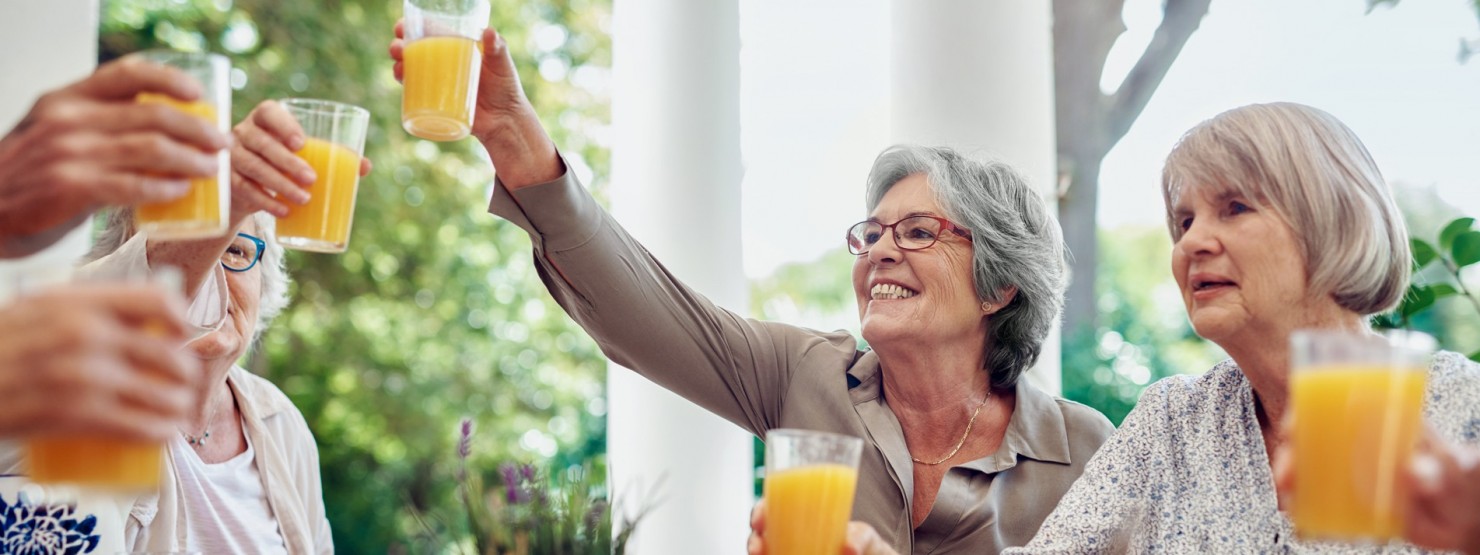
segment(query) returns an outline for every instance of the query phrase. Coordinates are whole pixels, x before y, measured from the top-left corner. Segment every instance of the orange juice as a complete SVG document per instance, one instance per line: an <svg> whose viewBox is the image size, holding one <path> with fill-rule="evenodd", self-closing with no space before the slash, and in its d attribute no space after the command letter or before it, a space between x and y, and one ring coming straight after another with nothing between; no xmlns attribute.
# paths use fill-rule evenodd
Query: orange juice
<svg viewBox="0 0 1480 555"><path fill-rule="evenodd" d="M218 176L191 180L188 192L183 196L172 201L139 205L135 212L135 221L140 230L150 232L155 238L194 238L218 236L226 232L228 203L226 174L223 170ZM164 95L149 93L140 93L136 99L141 103L164 103L188 114L216 123L217 113L213 106L204 102L182 102ZM226 161L222 159L222 168L226 168Z"/></svg>
<svg viewBox="0 0 1480 555"><path fill-rule="evenodd" d="M1294 501L1294 523L1302 536L1322 538L1359 538L1386 539L1398 537L1403 522L1397 490L1400 475L1420 436L1426 374L1424 368L1396 369L1375 365L1346 364L1303 369L1291 375L1291 405L1295 413L1296 491Z"/></svg>
<svg viewBox="0 0 1480 555"><path fill-rule="evenodd" d="M31 439L28 443L28 462L31 479L39 483L61 483L135 490L158 488L163 446L156 442L123 440L99 437Z"/></svg>
<svg viewBox="0 0 1480 555"><path fill-rule="evenodd" d="M303 148L296 153L314 169L318 177L309 190L311 197L308 203L301 206L289 204L290 214L277 220L277 240L283 245L298 249L322 252L342 252L348 244L359 174L360 158L352 149L320 139L308 138Z"/></svg>
<svg viewBox="0 0 1480 555"><path fill-rule="evenodd" d="M481 59L481 43L470 38L455 36L435 36L412 41L405 46L404 57L403 127L412 135L431 140L444 141L460 139L469 133L473 120L473 111Z"/></svg>
<svg viewBox="0 0 1480 555"><path fill-rule="evenodd" d="M767 553L773 555L833 555L839 553L843 544L854 498L857 475L856 468L834 464L819 464L792 468L768 473L763 487L766 506L765 540Z"/></svg>

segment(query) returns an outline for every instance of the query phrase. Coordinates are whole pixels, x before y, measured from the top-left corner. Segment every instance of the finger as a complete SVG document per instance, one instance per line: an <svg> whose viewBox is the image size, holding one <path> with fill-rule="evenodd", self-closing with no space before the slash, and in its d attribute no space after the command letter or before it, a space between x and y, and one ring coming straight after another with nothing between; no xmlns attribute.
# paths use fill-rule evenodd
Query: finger
<svg viewBox="0 0 1480 555"><path fill-rule="evenodd" d="M359 169L359 174L362 178L366 176L371 172L373 168L372 162L367 158L362 157Z"/></svg>
<svg viewBox="0 0 1480 555"><path fill-rule="evenodd" d="M216 154L204 152L190 146L171 139L163 134L151 132L140 132L123 135L110 140L99 148L102 163L110 168L152 173L175 177L209 178L216 175L220 162Z"/></svg>
<svg viewBox="0 0 1480 555"><path fill-rule="evenodd" d="M398 39L404 38L404 18L400 18L402 19L398 19L394 26L394 36Z"/></svg>
<svg viewBox="0 0 1480 555"><path fill-rule="evenodd" d="M765 555L766 552L763 539L759 534L753 533L749 536L747 543L747 555Z"/></svg>
<svg viewBox="0 0 1480 555"><path fill-rule="evenodd" d="M186 309L184 301L178 291L167 291L161 286L142 284L110 284L93 286L91 291L81 296L84 301L103 310L115 321L123 324L130 329L141 330L149 336L177 341L187 339L190 327L184 316Z"/></svg>
<svg viewBox="0 0 1480 555"><path fill-rule="evenodd" d="M251 159L256 166L253 174L245 174L250 178L266 185L275 192L294 196L291 191L279 191L279 181L291 185L294 181L303 186L312 185L317 177L312 167L295 153L278 137L250 126L238 126L235 134L240 145L248 152L255 155L242 160ZM235 157L240 154L242 149L233 149L233 163L237 161ZM298 188L295 184L292 188Z"/></svg>
<svg viewBox="0 0 1480 555"><path fill-rule="evenodd" d="M392 60L396 62L400 62L404 61L404 53L405 41L399 38L397 38L390 43L388 49L388 53Z"/></svg>
<svg viewBox="0 0 1480 555"><path fill-rule="evenodd" d="M114 134L145 132L159 133L177 142L186 144L207 152L214 152L228 147L231 141L226 134L216 128L214 121L188 114L163 103L112 103L103 105L93 105L79 112L79 117L86 118L85 125L97 131Z"/></svg>
<svg viewBox="0 0 1480 555"><path fill-rule="evenodd" d="M198 364L182 354L178 348L179 341L152 337L146 332L142 333L138 330L130 330L117 336L121 342L114 346L123 360L129 363L128 381L143 387L164 390L171 387L192 386L198 378ZM133 389L120 386L120 390Z"/></svg>
<svg viewBox="0 0 1480 555"><path fill-rule="evenodd" d="M188 180L142 174L137 172L97 172L94 177L86 178L89 186L87 194L92 202L118 206L136 206L142 204L171 201L179 198L190 192L191 184Z"/></svg>
<svg viewBox="0 0 1480 555"><path fill-rule="evenodd" d="M753 507L750 516L750 525L753 532L759 534L764 532L765 524L765 500L761 498Z"/></svg>
<svg viewBox="0 0 1480 555"><path fill-rule="evenodd" d="M260 190L252 186L247 190L267 191L276 196L301 205L309 201L310 193L304 186L289 179L283 172L282 168L264 159L259 155L244 148L235 148L233 152L233 172L246 181L261 186ZM292 154L287 154L304 167L294 166L291 171L306 170L311 173L312 169ZM235 193L236 179L233 183Z"/></svg>
<svg viewBox="0 0 1480 555"><path fill-rule="evenodd" d="M248 179L237 173L232 180L232 195L233 210L239 213L249 214L264 210L276 217L286 217L290 212L290 208L286 205L267 194L259 184Z"/></svg>
<svg viewBox="0 0 1480 555"><path fill-rule="evenodd" d="M404 83L404 66L403 62L397 61L393 66L393 72L394 76L398 83Z"/></svg>
<svg viewBox="0 0 1480 555"><path fill-rule="evenodd" d="M203 90L199 82L184 72L172 67L153 63L136 56L130 56L104 65L87 78L68 89L92 98L108 100L131 100L138 94L144 92L161 93L183 101L192 101L201 97Z"/></svg>
<svg viewBox="0 0 1480 555"><path fill-rule="evenodd" d="M285 107L275 101L267 100L258 105L249 117L257 126L278 140L280 144L290 151L296 151L304 147L305 139L305 134L299 122Z"/></svg>

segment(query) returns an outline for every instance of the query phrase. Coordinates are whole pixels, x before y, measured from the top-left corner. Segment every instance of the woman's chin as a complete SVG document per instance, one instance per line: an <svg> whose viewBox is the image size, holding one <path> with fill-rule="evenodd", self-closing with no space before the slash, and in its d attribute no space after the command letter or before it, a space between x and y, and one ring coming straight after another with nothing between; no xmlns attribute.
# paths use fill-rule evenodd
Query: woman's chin
<svg viewBox="0 0 1480 555"><path fill-rule="evenodd" d="M200 338L189 344L190 351L198 358L207 361L227 358L236 359L239 349L239 341L229 337L225 337L217 331Z"/></svg>

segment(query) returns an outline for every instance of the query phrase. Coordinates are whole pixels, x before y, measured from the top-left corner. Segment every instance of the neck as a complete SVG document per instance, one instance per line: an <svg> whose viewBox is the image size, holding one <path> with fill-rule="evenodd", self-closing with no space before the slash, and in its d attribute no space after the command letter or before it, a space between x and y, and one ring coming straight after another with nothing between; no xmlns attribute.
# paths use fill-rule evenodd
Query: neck
<svg viewBox="0 0 1480 555"><path fill-rule="evenodd" d="M1290 335L1298 329L1316 329L1343 330L1355 333L1366 333L1372 331L1363 317L1342 309L1339 314L1288 322L1281 325L1272 324L1247 326L1248 332L1236 338L1218 343L1237 364L1253 388L1261 429L1267 432L1277 429L1288 404L1288 380L1290 369Z"/></svg>
<svg viewBox="0 0 1480 555"><path fill-rule="evenodd" d="M214 418L218 418L222 415L230 415L231 409L234 405L229 386L226 381L226 377L233 364L229 362L222 363L216 360L204 361L203 370L206 374L205 389L201 395L201 401L190 417L185 432L193 435L208 427Z"/></svg>
<svg viewBox="0 0 1480 555"><path fill-rule="evenodd" d="M985 348L979 343L972 345L956 344L894 349L875 349L880 361L884 394L891 408L903 423L930 425L948 425L949 429L959 428L959 422L982 402L989 390L990 380L988 373L982 369Z"/></svg>

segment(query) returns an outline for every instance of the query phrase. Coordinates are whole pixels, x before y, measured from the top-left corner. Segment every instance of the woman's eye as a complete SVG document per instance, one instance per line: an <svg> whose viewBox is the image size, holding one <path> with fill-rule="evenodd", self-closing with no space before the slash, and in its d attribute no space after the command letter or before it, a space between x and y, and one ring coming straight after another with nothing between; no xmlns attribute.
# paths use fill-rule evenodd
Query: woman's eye
<svg viewBox="0 0 1480 555"><path fill-rule="evenodd" d="M1181 230L1185 232L1190 229L1193 219L1189 217L1181 220L1178 225Z"/></svg>
<svg viewBox="0 0 1480 555"><path fill-rule="evenodd" d="M1236 201L1232 201L1229 206L1229 210L1230 214L1239 214L1252 211L1250 207L1244 203Z"/></svg>

